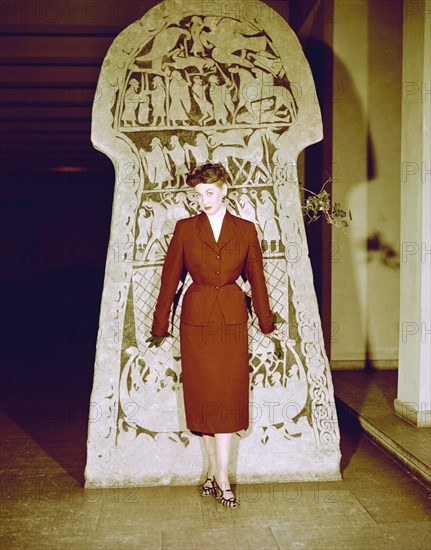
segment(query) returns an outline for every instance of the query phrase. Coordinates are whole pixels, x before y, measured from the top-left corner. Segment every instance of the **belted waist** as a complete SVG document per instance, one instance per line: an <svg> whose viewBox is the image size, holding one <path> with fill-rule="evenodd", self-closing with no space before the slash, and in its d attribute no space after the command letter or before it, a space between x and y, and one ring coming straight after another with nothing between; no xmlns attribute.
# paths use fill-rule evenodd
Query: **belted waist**
<svg viewBox="0 0 431 550"><path fill-rule="evenodd" d="M209 283L207 284L203 284L192 281L191 285L189 286L193 285L209 287L214 287L214 285ZM236 285L239 287L236 282L226 282L228 283L220 284L219 283L218 287L232 285Z"/></svg>
<svg viewBox="0 0 431 550"><path fill-rule="evenodd" d="M232 285L237 286L237 287L240 291L241 289L237 283L235 282L227 282L223 284L205 284L197 283L193 281L190 287L194 285L200 286L208 288L211 288L217 291L223 286L227 286Z"/></svg>

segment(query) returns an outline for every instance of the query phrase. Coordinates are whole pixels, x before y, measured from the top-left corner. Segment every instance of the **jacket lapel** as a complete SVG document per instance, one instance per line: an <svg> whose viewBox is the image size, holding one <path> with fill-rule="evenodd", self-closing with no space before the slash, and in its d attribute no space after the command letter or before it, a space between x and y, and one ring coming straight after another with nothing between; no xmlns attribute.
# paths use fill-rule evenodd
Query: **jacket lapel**
<svg viewBox="0 0 431 550"><path fill-rule="evenodd" d="M218 243L215 240L207 214L203 212L198 216L197 229L198 227L198 237L215 251L218 252L227 244L232 240L236 233L236 224L234 218L230 212L226 210L222 225Z"/></svg>
<svg viewBox="0 0 431 550"><path fill-rule="evenodd" d="M236 224L235 219L227 209L224 217L219 238L218 243L218 247L220 251L223 247L227 244L235 237L236 233L236 228L237 228ZM207 221L208 225L209 223L208 219Z"/></svg>

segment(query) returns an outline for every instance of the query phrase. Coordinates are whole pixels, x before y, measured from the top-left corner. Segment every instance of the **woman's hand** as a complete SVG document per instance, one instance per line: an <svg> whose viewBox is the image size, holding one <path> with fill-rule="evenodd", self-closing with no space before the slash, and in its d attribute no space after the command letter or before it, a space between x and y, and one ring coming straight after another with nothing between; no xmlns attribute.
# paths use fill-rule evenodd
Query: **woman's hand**
<svg viewBox="0 0 431 550"><path fill-rule="evenodd" d="M285 331L280 328L277 328L276 326L275 330L270 333L266 334L268 335L265 335L273 339L284 340L286 339Z"/></svg>
<svg viewBox="0 0 431 550"><path fill-rule="evenodd" d="M144 342L149 343L148 346L150 348L154 346L158 348L162 345L167 336L161 336L153 335L153 334ZM173 336L170 334L168 334L168 336Z"/></svg>
<svg viewBox="0 0 431 550"><path fill-rule="evenodd" d="M286 339L286 336L285 331L280 328L277 327L270 333L266 335L273 339L284 340ZM275 316L274 323L275 325L284 323L286 322L281 316L278 312L275 312Z"/></svg>
<svg viewBox="0 0 431 550"><path fill-rule="evenodd" d="M274 353L278 359L282 359L284 354L281 342L285 340L286 336L285 331L280 328L275 327L275 330L268 334L267 336L271 338L274 344ZM277 324L286 322L277 311L275 315L274 323Z"/></svg>

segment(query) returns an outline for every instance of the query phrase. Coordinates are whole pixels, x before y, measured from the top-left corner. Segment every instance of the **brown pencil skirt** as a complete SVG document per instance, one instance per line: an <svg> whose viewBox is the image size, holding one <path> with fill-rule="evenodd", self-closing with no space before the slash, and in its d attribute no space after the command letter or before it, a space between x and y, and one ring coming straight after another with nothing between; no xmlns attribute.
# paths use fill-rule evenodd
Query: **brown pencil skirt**
<svg viewBox="0 0 431 550"><path fill-rule="evenodd" d="M189 430L205 434L224 433L232 433L248 428L249 422L249 360L247 322L236 324L225 324L221 307L216 301L209 323L201 326L190 325L180 322L180 342L182 374L186 421Z"/></svg>

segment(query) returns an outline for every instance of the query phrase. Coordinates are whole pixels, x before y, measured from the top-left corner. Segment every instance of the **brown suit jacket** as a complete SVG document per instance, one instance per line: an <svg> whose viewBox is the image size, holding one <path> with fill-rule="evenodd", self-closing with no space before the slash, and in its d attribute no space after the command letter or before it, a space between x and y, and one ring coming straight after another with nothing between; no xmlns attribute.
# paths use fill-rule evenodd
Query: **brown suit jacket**
<svg viewBox="0 0 431 550"><path fill-rule="evenodd" d="M153 318L152 335L168 336L169 314L179 282L188 270L193 280L183 297L181 316L181 322L192 325L203 325L209 322L212 311L217 299L220 305L227 325L247 322L248 316L246 294L235 282L241 275L249 281L251 289L253 307L257 316L261 331L266 335L275 329L274 321L275 316L270 307L263 267L262 253L255 225L251 222L236 216L226 210L218 242L215 241L211 226L206 213L177 221L173 235L167 251L162 272L160 288Z"/></svg>

